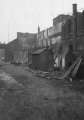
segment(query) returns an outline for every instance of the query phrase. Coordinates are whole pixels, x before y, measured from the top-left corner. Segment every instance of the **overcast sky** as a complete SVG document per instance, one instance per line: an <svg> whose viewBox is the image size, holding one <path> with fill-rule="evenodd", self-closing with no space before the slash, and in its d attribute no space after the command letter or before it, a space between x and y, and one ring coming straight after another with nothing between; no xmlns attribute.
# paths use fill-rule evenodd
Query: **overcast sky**
<svg viewBox="0 0 84 120"><path fill-rule="evenodd" d="M38 23L40 25L41 29L41 30L51 26L52 24L52 19L58 15L61 14L65 14L72 13L72 4L74 3L78 3L78 10L83 10L84 6L84 0L0 0L0 41L3 42L7 42L14 39L16 36L16 32L37 32Z"/></svg>

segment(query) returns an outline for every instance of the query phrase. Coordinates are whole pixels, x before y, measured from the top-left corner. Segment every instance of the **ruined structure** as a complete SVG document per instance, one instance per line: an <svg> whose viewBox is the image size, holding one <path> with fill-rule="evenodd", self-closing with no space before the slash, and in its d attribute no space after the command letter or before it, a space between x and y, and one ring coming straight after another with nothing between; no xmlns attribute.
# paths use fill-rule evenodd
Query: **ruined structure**
<svg viewBox="0 0 84 120"><path fill-rule="evenodd" d="M71 47L72 53L76 53L73 55L78 56L80 53L80 55L84 55L84 11L80 12L77 11L77 4L73 4L73 14L71 18L69 18L63 26L62 33L62 38L63 42L67 47L68 45L68 49L70 45ZM71 57L67 57L69 58L65 60L67 65L68 59L70 59L70 62L72 58Z"/></svg>
<svg viewBox="0 0 84 120"><path fill-rule="evenodd" d="M52 69L52 65L49 64L52 63L47 60L49 60L48 56L53 61L54 58L54 65L56 68L60 68L62 70L66 69L71 65L72 65L76 58L80 53L83 57L84 55L84 17L84 11L80 12L77 11L77 4L73 4L73 14L71 15L60 15L53 19L53 25L50 27L46 29L41 31L39 25L38 28L38 32L37 34L23 33L17 33L17 39L8 44L7 46L9 46L9 59L11 59L15 62L25 64L23 63L32 64L34 68L43 70L47 69L48 70L51 68L49 67L50 65ZM53 60L52 57L50 54L49 50L50 48L52 50ZM39 64L38 62L39 60ZM46 62L47 61L49 62Z"/></svg>
<svg viewBox="0 0 84 120"><path fill-rule="evenodd" d="M62 47L65 45L63 45L62 32L64 23L66 23L66 21L70 18L72 17L69 15L60 15L58 16L57 17L53 19L53 26L50 26L52 27L45 29L47 30L40 31L38 32L37 37L38 42L38 46L42 48L44 47L48 47L52 48L53 52L53 55L55 63L57 67L63 67L64 69L65 65L65 60L64 55L66 54L67 48Z"/></svg>

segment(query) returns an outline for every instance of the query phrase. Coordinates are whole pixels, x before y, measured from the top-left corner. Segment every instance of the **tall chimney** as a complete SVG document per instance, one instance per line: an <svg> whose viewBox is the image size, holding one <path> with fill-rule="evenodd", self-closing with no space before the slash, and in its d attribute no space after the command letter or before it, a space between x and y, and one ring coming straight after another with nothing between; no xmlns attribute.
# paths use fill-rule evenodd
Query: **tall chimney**
<svg viewBox="0 0 84 120"><path fill-rule="evenodd" d="M73 38L74 50L76 50L76 43L77 39L76 41L77 37L77 4L73 4Z"/></svg>
<svg viewBox="0 0 84 120"><path fill-rule="evenodd" d="M77 4L73 4L73 15L76 15L77 11Z"/></svg>

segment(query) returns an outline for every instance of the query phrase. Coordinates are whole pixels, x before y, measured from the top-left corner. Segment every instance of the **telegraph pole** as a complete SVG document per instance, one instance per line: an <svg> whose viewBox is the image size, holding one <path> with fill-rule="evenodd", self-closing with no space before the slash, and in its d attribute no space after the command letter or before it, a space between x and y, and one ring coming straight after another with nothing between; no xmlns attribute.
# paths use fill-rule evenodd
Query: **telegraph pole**
<svg viewBox="0 0 84 120"><path fill-rule="evenodd" d="M9 26L10 28L9 24L9 20L8 23L8 43L9 41Z"/></svg>

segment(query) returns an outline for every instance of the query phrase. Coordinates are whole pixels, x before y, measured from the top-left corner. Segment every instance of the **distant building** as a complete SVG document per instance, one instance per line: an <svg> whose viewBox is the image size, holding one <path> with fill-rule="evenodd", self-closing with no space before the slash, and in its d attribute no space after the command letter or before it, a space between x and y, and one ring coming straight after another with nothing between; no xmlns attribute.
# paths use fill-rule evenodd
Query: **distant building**
<svg viewBox="0 0 84 120"><path fill-rule="evenodd" d="M5 49L6 45L1 43L0 46L0 60L5 60Z"/></svg>
<svg viewBox="0 0 84 120"><path fill-rule="evenodd" d="M7 44L5 50L6 59L5 57L6 61L8 61L12 62L14 59L14 53L17 51L19 51L20 47L18 43L18 40L16 39L8 43Z"/></svg>
<svg viewBox="0 0 84 120"><path fill-rule="evenodd" d="M36 43L37 45L36 41L37 43L36 34L28 33L22 33L18 32L17 35L17 39L14 40L8 43L6 47L6 60L9 61L16 63L20 63L25 64L23 63L30 64L31 62L31 54L32 50L36 48Z"/></svg>
<svg viewBox="0 0 84 120"><path fill-rule="evenodd" d="M37 34L29 33L25 33L17 32L17 37L19 44L23 49L28 48L35 48L37 43Z"/></svg>

